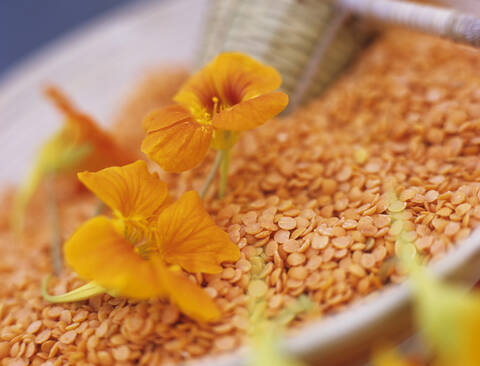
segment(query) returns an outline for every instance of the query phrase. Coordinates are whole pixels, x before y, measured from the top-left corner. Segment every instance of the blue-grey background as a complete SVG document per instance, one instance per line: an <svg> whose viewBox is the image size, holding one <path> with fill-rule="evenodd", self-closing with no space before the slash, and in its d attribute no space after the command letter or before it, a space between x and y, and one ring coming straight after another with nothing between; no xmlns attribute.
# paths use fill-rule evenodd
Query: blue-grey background
<svg viewBox="0 0 480 366"><path fill-rule="evenodd" d="M55 38L62 35L86 22L91 18L102 14L113 8L136 1L134 0L0 0L0 77L6 73L15 64Z"/></svg>

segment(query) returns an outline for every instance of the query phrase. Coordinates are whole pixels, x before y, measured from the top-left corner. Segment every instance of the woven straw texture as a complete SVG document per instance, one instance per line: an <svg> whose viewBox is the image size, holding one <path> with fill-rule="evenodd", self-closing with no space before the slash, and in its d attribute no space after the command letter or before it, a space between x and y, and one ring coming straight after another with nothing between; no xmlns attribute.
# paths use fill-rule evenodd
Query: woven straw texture
<svg viewBox="0 0 480 366"><path fill-rule="evenodd" d="M334 32L329 42L324 42L334 25L337 14L335 2L312 0L227 0L212 0L208 14L203 43L199 53L198 62L199 67L214 58L221 51L242 51L263 62L273 66L282 74L283 80L282 90L294 97L301 91L301 103L320 94L346 67L372 34L370 29L357 19L351 18L342 24L338 32ZM325 47L315 72L311 73L311 80L307 80L307 85L301 85L319 47Z"/></svg>

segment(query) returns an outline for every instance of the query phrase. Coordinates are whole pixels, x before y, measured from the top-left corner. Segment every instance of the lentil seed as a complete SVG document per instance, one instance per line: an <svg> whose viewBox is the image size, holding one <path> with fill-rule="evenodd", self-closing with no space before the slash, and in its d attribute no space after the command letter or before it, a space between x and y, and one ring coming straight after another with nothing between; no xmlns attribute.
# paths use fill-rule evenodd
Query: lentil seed
<svg viewBox="0 0 480 366"><path fill-rule="evenodd" d="M283 244L282 249L287 253L293 253L299 251L300 247L300 245L297 240L290 239L285 243Z"/></svg>
<svg viewBox="0 0 480 366"><path fill-rule="evenodd" d="M351 245L353 240L350 236L339 236L341 237L337 237L332 240L332 244L338 249L344 249Z"/></svg>
<svg viewBox="0 0 480 366"><path fill-rule="evenodd" d="M75 331L68 331L62 335L59 339L62 343L66 344L70 344L74 342L77 335L77 332Z"/></svg>
<svg viewBox="0 0 480 366"><path fill-rule="evenodd" d="M327 246L329 241L329 237L327 236L321 236L317 234L314 234L312 238L311 246L315 249L323 249Z"/></svg>
<svg viewBox="0 0 480 366"><path fill-rule="evenodd" d="M294 279L303 281L307 276L308 275L308 271L306 267L300 266L296 266L298 267L292 267L288 272L289 277L293 278Z"/></svg>
<svg viewBox="0 0 480 366"><path fill-rule="evenodd" d="M426 201L430 203L436 201L439 195L439 193L437 191L433 190L429 190L425 195L425 197Z"/></svg>
<svg viewBox="0 0 480 366"><path fill-rule="evenodd" d="M358 225L358 230L364 235L368 237L373 236L375 236L378 230L377 227L372 224L368 223L362 223Z"/></svg>
<svg viewBox="0 0 480 366"><path fill-rule="evenodd" d="M278 222L278 226L283 229L286 230L290 230L294 229L297 225L297 224L296 220L292 218L287 216L282 216Z"/></svg>
<svg viewBox="0 0 480 366"><path fill-rule="evenodd" d="M113 357L116 361L126 361L129 359L130 355L130 350L127 345L123 345L112 349L112 353Z"/></svg>
<svg viewBox="0 0 480 366"><path fill-rule="evenodd" d="M355 276L361 278L366 276L366 272L365 271L360 265L356 264L351 264L348 268L351 273Z"/></svg>
<svg viewBox="0 0 480 366"><path fill-rule="evenodd" d="M42 325L42 321L38 320L30 324L26 330L26 333L30 334L34 334L40 329Z"/></svg>
<svg viewBox="0 0 480 366"><path fill-rule="evenodd" d="M389 204L388 208L390 212L395 213L396 213L400 212L404 210L406 206L406 203L401 201L396 200Z"/></svg>
<svg viewBox="0 0 480 366"><path fill-rule="evenodd" d="M35 337L35 343L40 344L44 343L45 342L50 338L51 334L51 330L50 329L46 329L42 331Z"/></svg>
<svg viewBox="0 0 480 366"><path fill-rule="evenodd" d="M291 253L287 258L287 263L291 266L297 266L303 264L306 260L306 258L304 254L298 253Z"/></svg>

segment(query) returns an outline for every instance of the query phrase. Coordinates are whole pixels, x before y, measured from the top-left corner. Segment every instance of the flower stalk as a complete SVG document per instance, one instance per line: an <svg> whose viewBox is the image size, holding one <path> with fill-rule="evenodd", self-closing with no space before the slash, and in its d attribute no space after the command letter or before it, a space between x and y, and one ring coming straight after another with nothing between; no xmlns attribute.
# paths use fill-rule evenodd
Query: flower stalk
<svg viewBox="0 0 480 366"><path fill-rule="evenodd" d="M54 176L50 175L47 183L48 195L48 207L47 205L49 219L51 228L51 246L50 250L53 269L53 273L56 275L60 274L63 266L62 264L61 243L61 238L59 218L55 192L55 185Z"/></svg>
<svg viewBox="0 0 480 366"><path fill-rule="evenodd" d="M215 177L218 170L222 161L222 155L220 151L218 151L215 160L207 177L200 191L200 196L203 200L212 182Z"/></svg>
<svg viewBox="0 0 480 366"><path fill-rule="evenodd" d="M47 289L48 283L51 277L50 275L45 277L42 283L42 287L41 291L44 299L52 303L58 303L73 302L85 300L91 297L99 294L108 293L108 291L94 282L90 282L82 286L67 293L59 295L49 295Z"/></svg>
<svg viewBox="0 0 480 366"><path fill-rule="evenodd" d="M220 179L220 183L218 195L219 199L223 198L226 192L228 177L228 173L230 161L231 153L231 149L227 149L225 150L221 150L219 153L221 156Z"/></svg>
<svg viewBox="0 0 480 366"><path fill-rule="evenodd" d="M96 204L93 214L93 217L100 215L102 213L106 206L105 205L101 200L98 200L97 206Z"/></svg>

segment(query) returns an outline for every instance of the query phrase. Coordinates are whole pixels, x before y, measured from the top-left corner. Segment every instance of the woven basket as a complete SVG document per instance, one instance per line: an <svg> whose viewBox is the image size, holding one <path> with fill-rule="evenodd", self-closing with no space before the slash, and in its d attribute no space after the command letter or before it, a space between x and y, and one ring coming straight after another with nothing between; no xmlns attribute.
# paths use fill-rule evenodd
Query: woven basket
<svg viewBox="0 0 480 366"><path fill-rule="evenodd" d="M263 62L273 66L280 72L283 78L282 90L290 95L290 110L320 94L330 85L349 64L374 34L374 29L367 20L378 20L391 24L400 25L475 45L480 45L480 19L468 14L462 14L450 9L445 9L403 1L391 0L210 0L210 9L204 34L202 46L199 53L197 67L202 66L223 51L240 51L249 54Z"/></svg>
<svg viewBox="0 0 480 366"><path fill-rule="evenodd" d="M372 35L372 29L357 18L351 17L345 23L343 13L337 11L334 1L306 0L211 0L202 48L198 58L198 67L202 66L223 51L240 51L246 53L267 64L274 66L281 74L283 78L282 89L292 97L290 105L292 106L318 95L328 87L345 68ZM316 60L320 50L322 54L318 65L312 65L312 60Z"/></svg>

